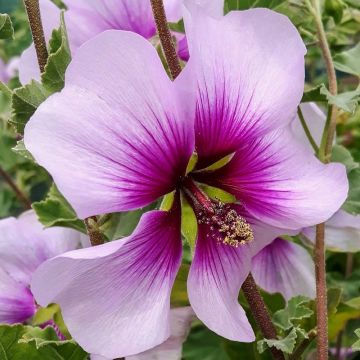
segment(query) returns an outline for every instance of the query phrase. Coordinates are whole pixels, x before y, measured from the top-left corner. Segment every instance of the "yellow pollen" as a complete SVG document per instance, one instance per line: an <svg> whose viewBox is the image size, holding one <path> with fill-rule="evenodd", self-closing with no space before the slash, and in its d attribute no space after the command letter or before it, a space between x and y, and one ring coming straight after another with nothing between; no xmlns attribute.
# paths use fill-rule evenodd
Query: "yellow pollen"
<svg viewBox="0 0 360 360"><path fill-rule="evenodd" d="M249 223L233 209L231 209L229 205L222 202L212 200L214 212L212 215L208 215L203 212L199 213L200 216L198 220L200 224L206 224L210 226L210 234L206 235L217 239L218 243L235 247L249 243L254 239L253 231Z"/></svg>

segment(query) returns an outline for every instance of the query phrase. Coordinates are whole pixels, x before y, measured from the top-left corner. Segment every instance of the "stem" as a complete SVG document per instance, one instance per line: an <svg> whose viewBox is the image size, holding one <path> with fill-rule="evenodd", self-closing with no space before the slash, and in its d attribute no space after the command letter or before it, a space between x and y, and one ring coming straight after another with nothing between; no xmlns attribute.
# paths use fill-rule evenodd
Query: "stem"
<svg viewBox="0 0 360 360"><path fill-rule="evenodd" d="M325 224L323 223L316 226L316 238L314 254L315 260L316 282L316 287L317 297L316 301L318 342L317 343L317 360L328 360L328 334L327 297L326 274L325 247ZM320 0L313 0L310 4L310 0L306 0L310 11L313 15L315 20L319 45L321 49L325 64L327 73L330 93L333 95L337 95L337 83L336 74L321 15ZM335 136L337 112L337 107L333 105L329 105L327 119L323 134L319 152L319 159L326 164L330 161L333 141Z"/></svg>
<svg viewBox="0 0 360 360"><path fill-rule="evenodd" d="M327 296L326 273L325 250L325 224L323 223L316 226L316 239L314 253L316 280L316 292L317 296L316 298L317 330L318 334L317 355L318 360L328 360L328 328L327 324L328 320L327 311Z"/></svg>
<svg viewBox="0 0 360 360"><path fill-rule="evenodd" d="M297 113L304 131L308 139L316 154L318 153L319 149L314 139L311 134L304 117L302 111L300 107L298 107Z"/></svg>
<svg viewBox="0 0 360 360"><path fill-rule="evenodd" d="M250 307L251 312L255 320L263 335L267 339L277 339L277 335L275 327L272 322L271 318L264 302L261 295L258 290L255 282L253 277L250 273L243 284L242 287L245 297ZM284 356L283 353L275 348L270 348L273 358L277 360L284 360Z"/></svg>
<svg viewBox="0 0 360 360"><path fill-rule="evenodd" d="M27 209L31 209L31 203L27 196L24 194L12 179L7 173L5 170L0 167L0 175L11 188L15 193L18 198L23 204L26 210Z"/></svg>
<svg viewBox="0 0 360 360"><path fill-rule="evenodd" d="M29 22L36 51L40 72L43 73L48 57L48 53L42 24L40 11L39 4L39 0L24 0L24 2Z"/></svg>
<svg viewBox="0 0 360 360"><path fill-rule="evenodd" d="M333 62L329 45L327 40L325 31L321 16L320 4L319 0L313 0L313 13L316 25L318 38L319 40L319 45L321 49L325 64L327 73L329 87L329 91L333 96L337 95L337 83L336 74ZM324 162L328 162L332 151L332 145L335 135L336 125L337 111L337 107L333 105L329 105L329 120L326 127L327 132L324 132L324 141L322 141L322 146L320 150L320 155L324 158Z"/></svg>
<svg viewBox="0 0 360 360"><path fill-rule="evenodd" d="M168 25L164 7L163 0L151 0L151 4L154 17L158 33L160 40L164 53L172 78L175 79L180 73L182 69L178 58L172 36Z"/></svg>
<svg viewBox="0 0 360 360"><path fill-rule="evenodd" d="M86 227L90 240L91 245L94 246L100 245L104 243L104 237L101 231L100 231L96 216L92 216L90 217L89 217L84 220Z"/></svg>
<svg viewBox="0 0 360 360"><path fill-rule="evenodd" d="M308 338L303 340L293 353L289 358L289 360L297 360L301 359L302 354L303 354L311 343L315 338L317 335L317 333L315 329L313 330L311 330L308 334Z"/></svg>

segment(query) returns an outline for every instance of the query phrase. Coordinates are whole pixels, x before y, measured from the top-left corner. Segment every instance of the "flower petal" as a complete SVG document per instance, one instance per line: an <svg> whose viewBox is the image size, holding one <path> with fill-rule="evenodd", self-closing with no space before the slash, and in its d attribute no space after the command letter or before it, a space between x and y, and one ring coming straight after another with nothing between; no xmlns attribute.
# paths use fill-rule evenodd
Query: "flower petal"
<svg viewBox="0 0 360 360"><path fill-rule="evenodd" d="M250 214L264 222L280 228L299 229L325 221L335 213L346 199L348 190L348 184L345 167L341 164L335 163L324 165L313 155L310 149L298 143L287 129L272 132L264 137L243 144L238 150L232 159L227 165L215 172L204 173L198 176L201 181L220 187L236 196Z"/></svg>
<svg viewBox="0 0 360 360"><path fill-rule="evenodd" d="M23 284L16 281L0 267L0 323L10 323L8 324L23 322L27 320L34 315L36 309L33 297L29 289Z"/></svg>
<svg viewBox="0 0 360 360"><path fill-rule="evenodd" d="M154 348L140 354L126 357L126 360L182 360L182 346L184 341L185 341L190 330L191 324L195 317L193 310L189 307L184 307L182 308L175 308L170 311L170 330L171 334L169 338L163 343Z"/></svg>
<svg viewBox="0 0 360 360"><path fill-rule="evenodd" d="M251 342L255 340L255 336L246 316L245 312L238 302L238 297L239 291L250 270L250 253L247 246L242 246L238 248L220 244L213 237L207 236L209 232L208 226L204 225L199 225L198 236L194 258L191 267L188 280L188 292L190 303L198 318L211 330L222 336L234 341Z"/></svg>
<svg viewBox="0 0 360 360"><path fill-rule="evenodd" d="M40 106L25 128L25 143L28 150L33 154L37 161L49 171L58 187L74 208L80 217L139 208L154 201L160 196L173 190L180 176L184 174L194 146L194 137L192 123L175 92L175 88L164 70L156 51L148 41L133 33L118 31L107 31L86 43L77 52L66 74L66 88L59 94L53 95Z"/></svg>
<svg viewBox="0 0 360 360"><path fill-rule="evenodd" d="M72 47L74 49L78 48L82 44L96 35L106 30L124 30L134 32L148 39L155 35L156 29L151 6L149 1L137 0L79 0L75 1L67 0L65 2L68 8L66 15L66 22ZM179 0L168 0L169 4L165 3L165 7L168 11L171 19L170 21L179 21Z"/></svg>
<svg viewBox="0 0 360 360"><path fill-rule="evenodd" d="M31 210L22 214L18 219L14 218L7 218L0 221L0 256L1 268L10 274L14 279L27 285L29 284L32 274L43 261L67 251L75 249L80 246L80 233L71 229L61 228L56 227L48 229L44 229L37 219L35 212Z"/></svg>
<svg viewBox="0 0 360 360"><path fill-rule="evenodd" d="M267 9L254 9L230 13L224 17L215 19L206 15L206 10L187 0L188 7L184 17L190 51L190 60L179 80L196 93L197 101L195 128L197 151L199 155L199 165L206 166L233 152L241 145L269 131L288 124L294 117L303 92L304 80L304 56L306 49L299 34L287 17Z"/></svg>
<svg viewBox="0 0 360 360"><path fill-rule="evenodd" d="M356 252L360 251L360 216L354 216L340 209L335 215L326 222L325 229L325 239L326 247L334 251L347 252ZM316 234L315 227L310 227L302 230L305 236L315 243Z"/></svg>
<svg viewBox="0 0 360 360"><path fill-rule="evenodd" d="M167 339L169 332L170 293L181 259L180 220L178 211L169 212L153 211L143 215L137 228L130 237L95 247L70 252L53 259L43 264L34 275L31 288L38 302L43 306L53 302L58 303L61 307L65 322L74 339L88 352L114 358L136 354L158 345Z"/></svg>
<svg viewBox="0 0 360 360"><path fill-rule="evenodd" d="M280 292L287 301L296 295L303 295L311 298L315 298L315 277L313 260L307 251L303 247L277 237L271 244L266 247L252 259L252 273L257 284L268 292L273 293Z"/></svg>
<svg viewBox="0 0 360 360"><path fill-rule="evenodd" d="M311 134L317 145L320 146L322 135L326 120L326 117L323 111L314 103L302 103L300 106L303 115ZM301 143L309 147L313 151L309 142L307 138L298 116L290 123L290 130L295 138Z"/></svg>

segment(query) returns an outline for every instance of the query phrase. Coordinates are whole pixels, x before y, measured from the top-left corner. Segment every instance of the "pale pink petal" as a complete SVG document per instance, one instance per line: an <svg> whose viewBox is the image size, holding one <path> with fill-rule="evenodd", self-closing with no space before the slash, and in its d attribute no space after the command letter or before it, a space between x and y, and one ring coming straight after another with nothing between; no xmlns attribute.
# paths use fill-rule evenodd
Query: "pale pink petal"
<svg viewBox="0 0 360 360"><path fill-rule="evenodd" d="M199 225L198 236L194 258L191 267L188 280L188 292L190 303L198 318L211 330L222 336L231 340L245 342L251 342L255 340L255 336L246 316L245 312L238 302L239 291L250 270L250 255L248 247L244 246L237 248L226 245L219 244L215 238L208 236L209 230L207 226L203 225Z"/></svg>
<svg viewBox="0 0 360 360"><path fill-rule="evenodd" d="M287 125L294 117L303 93L304 81L304 56L306 49L297 30L287 17L267 9L255 9L230 13L224 17L216 19L207 15L205 9L187 0L187 10L184 17L190 53L190 60L178 81L194 92L197 99L195 127L197 151L199 155L199 168L206 166L233 152L240 146L270 131Z"/></svg>
<svg viewBox="0 0 360 360"><path fill-rule="evenodd" d="M296 140L286 128L273 132L262 138L255 139L242 145L229 163L218 171L198 174L199 180L222 188L236 196L250 214L259 220L277 227L291 229L299 229L326 221L338 210L347 197L348 185L345 166L339 163L323 164L314 156L311 149L300 144Z"/></svg>
<svg viewBox="0 0 360 360"><path fill-rule="evenodd" d="M301 246L277 237L271 244L266 247L252 259L252 273L257 284L269 293L281 293L287 301L288 300L298 295L303 295L311 298L315 298L315 282L314 263L309 253Z"/></svg>
<svg viewBox="0 0 360 360"><path fill-rule="evenodd" d="M170 304L170 293L181 259L180 222L178 211L173 212L153 211L143 215L137 228L130 237L95 247L73 251L57 257L43 264L34 275L31 289L37 301L43 306L54 302L60 304L65 322L74 339L89 353L97 354L110 358L114 358L137 354L164 342L170 334L169 320Z"/></svg>
<svg viewBox="0 0 360 360"><path fill-rule="evenodd" d="M43 261L67 251L75 249L80 246L80 233L74 230L65 228L54 228L44 229L37 219L35 212L31 210L21 215L18 219L14 218L8 218L0 221L0 263L1 268L8 272L14 279L27 285L29 284L32 274Z"/></svg>
<svg viewBox="0 0 360 360"><path fill-rule="evenodd" d="M325 241L327 248L334 251L347 252L356 252L360 251L360 216L352 215L340 209L335 215L326 222L325 231ZM315 242L316 233L314 227L302 229L303 234L312 241Z"/></svg>
<svg viewBox="0 0 360 360"><path fill-rule="evenodd" d="M10 323L8 324L23 322L32 317L36 310L35 303L32 295L29 289L23 284L16 281L0 267L0 323Z"/></svg>
<svg viewBox="0 0 360 360"><path fill-rule="evenodd" d="M163 343L154 348L140 354L126 357L126 360L182 360L182 346L184 341L185 341L190 330L191 324L195 317L193 310L189 307L185 307L183 308L175 308L170 311L170 337Z"/></svg>
<svg viewBox="0 0 360 360"><path fill-rule="evenodd" d="M175 188L180 176L184 175L188 161L193 151L194 144L193 123L188 114L188 108L182 106L174 85L168 77L155 50L148 41L133 33L120 31L107 31L86 43L78 50L66 73L66 87L62 92L51 97L40 106L26 126L24 138L26 147L34 156L38 163L49 171L62 194L67 198L80 217L139 208L152 202Z"/></svg>

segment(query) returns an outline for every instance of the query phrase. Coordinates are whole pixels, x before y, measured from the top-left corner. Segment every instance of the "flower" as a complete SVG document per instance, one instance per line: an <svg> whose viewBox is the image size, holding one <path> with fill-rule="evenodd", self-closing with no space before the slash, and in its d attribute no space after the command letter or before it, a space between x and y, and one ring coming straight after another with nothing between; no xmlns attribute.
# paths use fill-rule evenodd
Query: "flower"
<svg viewBox="0 0 360 360"><path fill-rule="evenodd" d="M280 238L277 238L256 255L252 260L252 272L257 284L265 290L271 293L280 292L286 300L298 295L304 295L314 299L315 295L315 281L314 264L312 259L307 250L299 245ZM325 228L325 240L327 249L334 251L356 252L360 250L360 217L349 214L342 210L338 210L326 223ZM326 118L321 109L315 103L304 103L300 107L315 142L319 147ZM295 138L307 148L311 151L313 151L302 127L300 120L297 116L290 125L290 130ZM308 227L301 230L301 233L314 243L315 241L315 227Z"/></svg>
<svg viewBox="0 0 360 360"><path fill-rule="evenodd" d="M31 279L33 274L40 264L52 257L60 254L64 252L78 248L80 244L81 237L80 233L70 229L60 228L55 227L44 230L38 221L33 211L28 211L16 219L12 217L0 220L0 323L11 323L24 322L33 316L36 310L35 302L32 294L29 288Z"/></svg>
<svg viewBox="0 0 360 360"><path fill-rule="evenodd" d="M64 90L48 98L37 110L26 126L24 140L27 148L39 163L48 170L59 188L80 217L139 208L171 192L175 192L172 208L168 211L154 210L143 215L134 233L129 237L92 248L73 251L50 260L39 268L32 281L32 290L41 306L53 302L60 304L65 321L72 336L87 351L111 358L136 354L162 343L169 335L170 294L181 260L181 227L179 193L192 206L198 221L197 239L188 281L189 300L197 317L218 334L232 340L250 342L255 338L245 313L238 302L239 290L251 267L251 256L288 229L297 229L325 221L339 208L346 197L348 188L345 167L340 164L324 165L309 151L295 141L287 126L293 118L303 92L305 47L295 28L286 17L266 9L253 9L214 17L192 2L188 2L184 17L191 58L180 76L172 83L167 76L155 49L138 34L120 31L106 31L79 47L67 71ZM201 183L223 189L236 197L237 204L227 204L207 196ZM187 167L195 149L198 159L195 168Z"/></svg>
<svg viewBox="0 0 360 360"><path fill-rule="evenodd" d="M10 59L10 61L6 64L4 63L2 59L0 59L0 81L4 83L7 83L11 78L15 76L18 70L19 63L19 59L18 57L14 57Z"/></svg>
<svg viewBox="0 0 360 360"><path fill-rule="evenodd" d="M135 32L147 39L151 39L156 33L156 29L151 7L150 1L138 0L95 0L91 1L85 0L65 0L64 2L68 9L65 13L65 21L68 34L70 47L73 55L78 47L101 32L112 29L117 30L123 30ZM24 51L21 57L19 72L19 76L21 83L26 84L32 79L38 80L40 76L34 44ZM60 9L50 0L40 0L40 8L42 16L44 31L46 40L49 41L53 29L59 26L60 16ZM175 23L181 19L181 0L164 0L165 8L168 20ZM186 46L186 40L182 34L178 33L174 33L179 43L179 54L183 60L188 60L188 52Z"/></svg>
<svg viewBox="0 0 360 360"><path fill-rule="evenodd" d="M252 259L252 273L255 280L258 285L269 293L279 293L283 295L286 301L298 295L302 295L311 298L315 298L315 278L314 263L308 251L301 246L281 238L276 238L272 243L268 245Z"/></svg>

